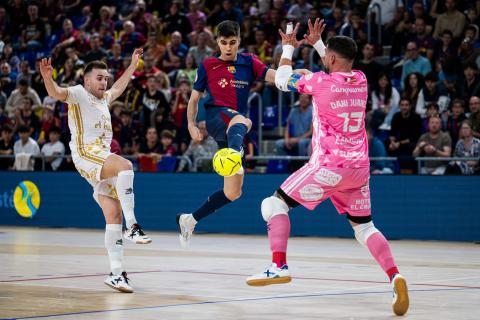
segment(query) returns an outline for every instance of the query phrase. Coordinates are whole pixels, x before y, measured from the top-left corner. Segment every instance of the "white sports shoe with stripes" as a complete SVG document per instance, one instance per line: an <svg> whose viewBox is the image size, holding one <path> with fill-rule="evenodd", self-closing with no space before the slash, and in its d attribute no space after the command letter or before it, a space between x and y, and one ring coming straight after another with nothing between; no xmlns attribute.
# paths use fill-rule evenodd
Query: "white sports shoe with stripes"
<svg viewBox="0 0 480 320"><path fill-rule="evenodd" d="M251 286L264 286L274 284L281 284L290 282L291 278L290 273L288 269L288 265L284 265L279 268L276 264L272 262L272 264L266 267L265 272L250 276L247 278L246 283Z"/></svg>
<svg viewBox="0 0 480 320"><path fill-rule="evenodd" d="M393 288L393 295L392 308L394 313L399 316L404 315L408 311L409 305L409 300L407 283L404 277L399 274L394 275L391 283Z"/></svg>
<svg viewBox="0 0 480 320"><path fill-rule="evenodd" d="M190 245L190 240L192 236L195 226L197 222L195 219L192 214L182 213L177 215L176 220L177 224L179 228L179 236L180 244L183 249L188 249Z"/></svg>
<svg viewBox="0 0 480 320"><path fill-rule="evenodd" d="M126 272L122 272L121 274L117 275L115 275L111 273L110 274L104 281L105 284L115 290L126 293L133 293L133 289L130 285L128 277Z"/></svg>

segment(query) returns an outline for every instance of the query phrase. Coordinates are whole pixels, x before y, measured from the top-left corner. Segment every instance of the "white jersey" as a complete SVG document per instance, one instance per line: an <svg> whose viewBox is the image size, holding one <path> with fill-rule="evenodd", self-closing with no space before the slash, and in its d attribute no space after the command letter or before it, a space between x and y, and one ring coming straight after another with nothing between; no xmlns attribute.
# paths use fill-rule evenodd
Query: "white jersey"
<svg viewBox="0 0 480 320"><path fill-rule="evenodd" d="M69 105L68 112L68 122L71 135L70 147L73 160L86 160L102 166L107 156L110 152L110 146L113 134L112 129L111 118L108 106L109 106L112 97L110 91L105 92L103 99L99 99L90 93L81 85L66 88L68 93L66 101Z"/></svg>

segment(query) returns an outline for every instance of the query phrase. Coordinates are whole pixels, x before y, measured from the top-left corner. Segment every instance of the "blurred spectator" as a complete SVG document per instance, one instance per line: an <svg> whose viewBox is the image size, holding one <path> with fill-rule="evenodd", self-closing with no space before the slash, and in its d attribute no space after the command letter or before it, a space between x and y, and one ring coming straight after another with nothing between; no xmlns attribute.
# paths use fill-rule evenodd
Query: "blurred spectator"
<svg viewBox="0 0 480 320"><path fill-rule="evenodd" d="M415 42L419 51L419 53L427 58L432 61L434 54L435 39L427 32L427 27L424 18L420 18L416 18L413 27L414 32L410 39L411 42Z"/></svg>
<svg viewBox="0 0 480 320"><path fill-rule="evenodd" d="M308 18L309 10L313 7L312 4L308 3L307 0L298 0L298 3L293 4L289 9L287 13L287 18L294 21L298 22L302 22ZM339 16L343 16L343 15L340 8ZM333 15L335 18L335 8L333 11Z"/></svg>
<svg viewBox="0 0 480 320"><path fill-rule="evenodd" d="M176 69L184 67L184 62L185 58L188 53L188 47L182 43L182 35L179 31L174 31L171 36L171 42L167 43L166 48L166 53L163 60L163 66L164 70L168 73Z"/></svg>
<svg viewBox="0 0 480 320"><path fill-rule="evenodd" d="M113 135L113 139L116 139L117 141L118 142L121 129L122 125L121 117L121 113L124 109L125 111L125 106L123 102L117 100L113 102L110 106L111 118Z"/></svg>
<svg viewBox="0 0 480 320"><path fill-rule="evenodd" d="M343 14L342 8L338 7L334 7L332 11L330 18L326 20L326 24L328 29L333 29L338 34L340 33L340 29L345 22L344 12ZM294 6L291 6L289 12L289 19L296 21L300 20L302 23L307 16L306 14L302 16L296 17L297 16L292 17L290 16L290 12ZM310 6L311 9L313 7L309 4L305 4ZM347 35L348 33L344 34Z"/></svg>
<svg viewBox="0 0 480 320"><path fill-rule="evenodd" d="M448 56L441 66L442 69L439 73L439 79L445 89L449 95L453 97L457 95L457 82L459 81L459 77L461 65L461 63L456 56Z"/></svg>
<svg viewBox="0 0 480 320"><path fill-rule="evenodd" d="M132 79L128 84L126 89L118 100L123 102L125 106L125 110L130 112L134 119L140 119L141 109L141 100L142 92L139 90L138 85L135 80Z"/></svg>
<svg viewBox="0 0 480 320"><path fill-rule="evenodd" d="M28 61L25 60L20 63L20 72L17 76L16 81L17 81L17 85L19 84L20 80L25 79L30 87L32 82L32 77L33 73L30 69Z"/></svg>
<svg viewBox="0 0 480 320"><path fill-rule="evenodd" d="M422 91L423 96L426 104L433 103L438 104L439 112L442 113L447 110L448 104L449 106L450 99L445 91L440 89L437 83L439 79L435 72L429 72L425 77L425 85Z"/></svg>
<svg viewBox="0 0 480 320"><path fill-rule="evenodd" d="M58 43L53 49L53 51L57 54L58 54L66 48L74 45L76 39L78 35L78 31L74 28L72 21L70 19L66 19L63 21L62 28L62 32L59 39Z"/></svg>
<svg viewBox="0 0 480 320"><path fill-rule="evenodd" d="M390 135L389 139L390 143L388 148L389 154L400 158L400 165L401 169L409 169L411 170L416 166L407 158L411 156L418 139L421 133L421 119L419 115L415 113L408 98L401 98L399 107L401 111L395 114L392 120Z"/></svg>
<svg viewBox="0 0 480 320"><path fill-rule="evenodd" d="M2 83L2 87L4 91L7 95L8 97L15 90L17 73L11 69L10 65L6 62L0 64L0 82Z"/></svg>
<svg viewBox="0 0 480 320"><path fill-rule="evenodd" d="M373 136L371 128L368 125L366 129L367 134L368 144L368 154L369 158L378 157L386 157L388 156L384 145L381 140ZM370 170L371 174L393 174L393 165L389 161L381 160L370 160Z"/></svg>
<svg viewBox="0 0 480 320"><path fill-rule="evenodd" d="M401 83L404 84L405 78L412 73L417 72L424 76L431 71L431 66L430 61L426 58L420 55L418 51L417 44L414 42L409 42L406 47L406 51L405 60L402 70Z"/></svg>
<svg viewBox="0 0 480 320"><path fill-rule="evenodd" d="M397 90L392 86L389 77L384 73L380 73L379 77L371 93L372 107L373 114L372 115L372 128L375 132L377 129L384 130L390 130L393 117L399 110L399 106L400 96Z"/></svg>
<svg viewBox="0 0 480 320"><path fill-rule="evenodd" d="M158 109L162 113L166 114L170 111L170 107L163 93L158 89L158 85L156 79L154 75L150 75L147 79L146 88L142 94L141 99L141 103L142 107L141 116L142 122L144 127L149 128L153 123L153 112Z"/></svg>
<svg viewBox="0 0 480 320"><path fill-rule="evenodd" d="M199 1L197 0L191 0L189 4L189 11L186 16L188 19L190 23L192 29L194 29L196 25L197 21L203 21L206 23L207 18L204 12L200 10L199 5Z"/></svg>
<svg viewBox="0 0 480 320"><path fill-rule="evenodd" d="M132 115L131 112L124 110L120 114L122 124L120 132L118 141L122 149L122 154L132 154L134 150L133 149L134 141L141 136L141 126L139 122L132 119Z"/></svg>
<svg viewBox="0 0 480 320"><path fill-rule="evenodd" d="M277 44L277 43L280 39L280 37L278 31L282 26L283 11L279 9L275 8L270 11L270 21L265 23L264 25L264 29L267 36L267 40L273 45Z"/></svg>
<svg viewBox="0 0 480 320"><path fill-rule="evenodd" d="M8 99L6 105L5 111L8 113L9 117L14 117L17 109L19 109L21 105L23 105L25 98L30 98L33 106L39 106L41 103L40 99L37 93L33 89L28 86L28 83L25 79L19 82L18 89L14 90Z"/></svg>
<svg viewBox="0 0 480 320"><path fill-rule="evenodd" d="M154 127L149 127L146 133L145 138L140 144L138 152L135 155L138 159L140 166L140 171L147 172L157 172L157 164L161 159L161 149L157 132Z"/></svg>
<svg viewBox="0 0 480 320"><path fill-rule="evenodd" d="M425 109L425 103L423 94L423 90L424 83L423 76L419 73L410 73L406 78L404 84L405 89L403 95L410 100L415 109L416 113L420 115L421 117L425 117L426 110Z"/></svg>
<svg viewBox="0 0 480 320"><path fill-rule="evenodd" d="M422 119L422 134L428 132L429 125L429 121L430 117L440 117L440 113L439 111L440 109L438 104L434 102L430 102L432 103L428 103L426 109L426 117Z"/></svg>
<svg viewBox="0 0 480 320"><path fill-rule="evenodd" d="M37 92L37 93L41 99L48 95L44 82L43 78L40 73L40 67L39 69L40 60L37 60L35 64L35 70L32 76L32 81L31 86L33 90Z"/></svg>
<svg viewBox="0 0 480 320"><path fill-rule="evenodd" d="M170 101L172 97L171 89L170 85L170 81L166 73L162 71L156 75L156 78L159 90L164 94L168 102L169 101Z"/></svg>
<svg viewBox="0 0 480 320"><path fill-rule="evenodd" d="M3 90L1 82L0 83L0 109L2 109L2 113L1 113L3 116L3 112L5 108L7 100L7 96ZM0 125L1 127L1 123L0 121Z"/></svg>
<svg viewBox="0 0 480 320"><path fill-rule="evenodd" d="M465 30L464 37L458 49L458 54L459 58L463 61L473 61L475 54L475 50L477 53L480 48L480 42L477 36L479 27L475 25L469 25Z"/></svg>
<svg viewBox="0 0 480 320"><path fill-rule="evenodd" d="M75 70L76 70L84 65L85 63L84 61L80 59L78 55L76 50L73 48L66 48L65 51L65 53L68 59L72 59L71 60L73 63Z"/></svg>
<svg viewBox="0 0 480 320"><path fill-rule="evenodd" d="M164 45L157 40L158 33L155 31L153 31L148 34L146 46L145 44L144 49L144 54L145 56L149 56L155 63L158 63L162 59L164 55L166 50L165 45ZM120 56L121 54L121 49L120 51Z"/></svg>
<svg viewBox="0 0 480 320"><path fill-rule="evenodd" d="M273 49L272 45L266 40L265 30L258 28L255 31L255 44L254 42L255 49L255 53L261 61L268 65L272 62L273 54Z"/></svg>
<svg viewBox="0 0 480 320"><path fill-rule="evenodd" d="M240 26L242 23L243 15L240 9L236 6L234 6L234 4L232 0L223 0L222 3L222 8L219 13L219 22L227 20L229 20L236 21ZM218 23L214 23L215 25ZM304 0L299 0L302 1Z"/></svg>
<svg viewBox="0 0 480 320"><path fill-rule="evenodd" d="M434 19L426 12L426 8L424 6L423 0L415 0L412 6L412 18L415 22L417 18L418 19L422 19L427 26L426 31L426 33L430 35L433 32L432 27L434 24Z"/></svg>
<svg viewBox="0 0 480 320"><path fill-rule="evenodd" d="M14 139L13 141L14 132L12 127L8 125L1 126L0 147L0 155L14 155ZM13 167L14 159L12 158L0 158L0 170L8 170Z"/></svg>
<svg viewBox="0 0 480 320"><path fill-rule="evenodd" d="M100 47L106 50L110 50L114 42L114 38L112 34L109 30L109 26L105 24L102 24L98 33L100 41Z"/></svg>
<svg viewBox="0 0 480 320"><path fill-rule="evenodd" d="M16 170L23 171L27 170L32 172L34 169L35 160L34 157L40 155L40 149L36 141L30 137L30 128L26 126L22 125L18 128L20 139L15 142L14 147L15 161L14 166Z"/></svg>
<svg viewBox="0 0 480 320"><path fill-rule="evenodd" d="M132 21L128 20L123 23L123 32L120 38L120 42L122 46L122 51L125 56L131 54L135 48L141 47L146 41L145 37L140 33L135 30L135 25Z"/></svg>
<svg viewBox="0 0 480 320"><path fill-rule="evenodd" d="M192 163L192 167L188 168L190 172L205 171L197 169L197 164L200 164L200 168L205 168L205 162L208 166L211 161L203 161L198 163L197 159L202 158L212 158L218 148L217 144L213 138L214 137L209 136L207 131L206 126L204 121L199 123L199 129L203 139L199 142L191 140L190 144L187 149L183 155L184 157L188 157ZM181 159L177 168L177 172L183 172L187 163L185 159Z"/></svg>
<svg viewBox="0 0 480 320"><path fill-rule="evenodd" d="M453 35L451 31L449 30L444 30L441 35L440 41L437 41L437 43L435 46L434 52L434 56L433 57L436 62L437 60L439 64L442 64L447 58L452 56L456 54L455 49L455 47L453 43Z"/></svg>
<svg viewBox="0 0 480 320"><path fill-rule="evenodd" d="M65 61L63 68L60 69L58 74L57 77L56 81L60 86L65 87L74 85L79 82L79 76L75 70L75 66L72 60L68 58Z"/></svg>
<svg viewBox="0 0 480 320"><path fill-rule="evenodd" d="M38 15L38 6L33 3L28 6L28 18L26 22L21 27L22 32L20 40L20 46L21 50L26 51L36 51L42 48L45 36L44 23L40 19Z"/></svg>
<svg viewBox="0 0 480 320"><path fill-rule="evenodd" d="M5 7L1 6L0 9L0 39L1 39L6 42L9 42L10 38L11 35L9 34L12 26L10 17L7 14Z"/></svg>
<svg viewBox="0 0 480 320"><path fill-rule="evenodd" d="M160 143L159 148L161 156L162 155L172 156L176 154L177 151L175 146L173 144L174 135L171 131L167 130L163 130L160 135Z"/></svg>
<svg viewBox="0 0 480 320"><path fill-rule="evenodd" d="M458 87L457 92L457 97L458 97L467 101L469 100L471 96L480 96L480 78L477 65L473 62L469 62L464 65L463 72L463 76L457 84Z"/></svg>
<svg viewBox="0 0 480 320"><path fill-rule="evenodd" d="M114 76L115 80L119 78L118 73L123 67L123 58L122 51L120 43L114 43L110 51L111 53L108 58L107 63L110 70Z"/></svg>
<svg viewBox="0 0 480 320"><path fill-rule="evenodd" d="M466 157L480 158L480 140L474 137L473 136L472 127L472 123L468 120L462 121L460 136L460 140L457 142L454 153L454 157ZM479 172L479 160L469 160L467 161L454 161L450 162L447 168L447 173L460 173L465 175L478 174Z"/></svg>
<svg viewBox="0 0 480 320"><path fill-rule="evenodd" d="M445 126L446 130L449 134L451 138L452 142L452 146L455 146L458 140L459 133L461 124L466 118L465 113L465 104L464 100L460 99L454 99L452 106L452 112L448 117Z"/></svg>
<svg viewBox="0 0 480 320"><path fill-rule="evenodd" d="M12 45L10 43L6 43L4 47L2 52L0 52L0 61L5 62L9 65L10 69L14 72L15 76L20 70L20 63L21 61L19 57L14 53Z"/></svg>
<svg viewBox="0 0 480 320"><path fill-rule="evenodd" d="M112 19L111 20L112 13L110 7L106 6L102 6L100 9L98 19L93 22L92 27L92 31L95 32L99 32L100 28L101 25L105 25L108 26L108 30L113 34L114 30L114 23Z"/></svg>
<svg viewBox="0 0 480 320"><path fill-rule="evenodd" d="M99 34L95 34L90 37L90 50L85 54L84 59L85 63L88 63L95 60L102 60L106 62L107 62L108 53L105 49L101 47L100 38Z"/></svg>
<svg viewBox="0 0 480 320"><path fill-rule="evenodd" d="M43 107L43 114L41 120L40 128L40 132L39 136L37 140L40 145L44 144L49 136L49 131L50 133L51 128L57 128L60 135L60 119L54 115L57 100L48 96L44 98Z"/></svg>
<svg viewBox="0 0 480 320"><path fill-rule="evenodd" d="M299 55L299 59L295 61L295 68L300 69L307 69L313 72L317 72L320 71L320 67L315 63L312 64L314 65L310 65L310 54L312 49L308 46L304 46L299 48L300 50ZM270 57L270 64L272 59Z"/></svg>
<svg viewBox="0 0 480 320"><path fill-rule="evenodd" d="M45 156L46 168L47 171L57 171L62 163L64 158L60 157L65 154L65 148L64 144L60 140L60 129L57 127L52 127L49 131L49 142L44 145L41 150L42 155Z"/></svg>
<svg viewBox="0 0 480 320"><path fill-rule="evenodd" d="M169 9L169 13L162 20L164 26L163 31L165 35L170 35L174 32L177 31L184 35L188 35L192 31L192 27L189 20L186 16L181 10L180 6L182 2L178 0L174 0L171 4Z"/></svg>
<svg viewBox="0 0 480 320"><path fill-rule="evenodd" d="M195 79L197 71L197 66L192 56L188 54L185 59L185 68L181 69L176 72L175 81L176 82L177 82L182 79L187 79L192 85L195 81Z"/></svg>
<svg viewBox="0 0 480 320"><path fill-rule="evenodd" d="M470 112L469 119L471 121L472 125L472 133L474 137L479 138L480 138L480 97L478 96L472 96L469 101Z"/></svg>
<svg viewBox="0 0 480 320"><path fill-rule="evenodd" d="M171 120L169 115L164 113L165 112L161 112L161 110L156 110L153 114L153 126L156 128L157 132L161 132L164 130L170 130L168 131L173 132L176 134L177 129Z"/></svg>
<svg viewBox="0 0 480 320"><path fill-rule="evenodd" d="M211 47L215 46L215 42L214 37L212 33L208 28L205 20L200 19L195 22L197 23L196 24L194 30L188 34L188 37L189 45L192 46L197 44L197 41L200 34L205 33L206 37L206 44Z"/></svg>
<svg viewBox="0 0 480 320"><path fill-rule="evenodd" d="M130 20L135 24L135 30L145 36L148 32L148 24L152 21L153 17L151 13L146 12L146 3L142 0L137 0L133 10L125 19Z"/></svg>
<svg viewBox="0 0 480 320"><path fill-rule="evenodd" d="M355 64L355 69L363 71L367 78L368 82L371 86L375 86L378 82L378 78L380 73L382 69L382 66L373 60L375 53L375 46L371 43L367 43L363 46L362 53L362 59L357 61Z"/></svg>
<svg viewBox="0 0 480 320"><path fill-rule="evenodd" d="M73 47L78 53L79 55L83 57L91 48L90 49L89 39L87 36L86 31L83 29L79 29Z"/></svg>
<svg viewBox="0 0 480 320"><path fill-rule="evenodd" d="M192 56L197 66L201 64L205 58L212 55L213 51L214 50L207 46L208 39L209 37L207 33L201 32L203 33L199 33L196 39L196 45L192 46L189 50L187 54Z"/></svg>
<svg viewBox="0 0 480 320"><path fill-rule="evenodd" d="M438 117L431 117L429 120L429 131L421 136L412 154L415 157L450 157L451 153L451 149L452 142L449 134L441 131L441 119ZM446 168L446 164L440 161L435 161L431 160L429 161L424 161L424 164L420 172L421 174L442 175L445 173Z"/></svg>
<svg viewBox="0 0 480 320"><path fill-rule="evenodd" d="M454 39L460 37L466 24L466 19L465 15L457 10L456 5L456 0L445 0L445 4L446 12L439 15L436 21L433 36L438 39L444 30L451 30Z"/></svg>
<svg viewBox="0 0 480 320"><path fill-rule="evenodd" d="M27 126L30 131L30 135L37 139L40 129L40 121L36 114L33 111L33 100L29 97L24 97L23 100L22 105L17 108L15 112L15 116L16 126Z"/></svg>
<svg viewBox="0 0 480 320"><path fill-rule="evenodd" d="M276 141L276 151L278 155L290 155L307 156L311 140L312 130L312 108L310 95L300 94L298 107L294 107L291 111L287 119L287 123L285 127L284 138Z"/></svg>

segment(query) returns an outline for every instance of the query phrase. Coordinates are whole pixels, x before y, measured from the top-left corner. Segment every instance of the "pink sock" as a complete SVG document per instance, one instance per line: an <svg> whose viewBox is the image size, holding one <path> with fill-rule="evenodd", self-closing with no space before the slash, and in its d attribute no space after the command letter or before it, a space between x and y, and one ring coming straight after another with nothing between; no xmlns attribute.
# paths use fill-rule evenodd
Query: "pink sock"
<svg viewBox="0 0 480 320"><path fill-rule="evenodd" d="M276 263L278 267L280 267L287 263L286 259L286 255L288 239L290 232L290 221L288 215L282 214L277 215L270 219L269 223L267 224L268 228L268 236L272 253L272 262Z"/></svg>
<svg viewBox="0 0 480 320"><path fill-rule="evenodd" d="M385 238L381 232L377 232L370 236L367 240L367 246L370 252L382 269L386 272L390 279L391 279L394 273L399 273L397 268L389 246L388 242Z"/></svg>

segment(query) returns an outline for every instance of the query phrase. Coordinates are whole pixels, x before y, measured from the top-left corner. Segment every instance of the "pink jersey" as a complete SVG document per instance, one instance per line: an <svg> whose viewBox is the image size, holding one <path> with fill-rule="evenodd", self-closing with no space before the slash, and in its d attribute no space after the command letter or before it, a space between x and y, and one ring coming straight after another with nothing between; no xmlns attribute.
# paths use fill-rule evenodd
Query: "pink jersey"
<svg viewBox="0 0 480 320"><path fill-rule="evenodd" d="M313 121L312 154L309 163L316 166L343 168L352 168L369 167L368 150L368 145L364 122L368 92L366 76L360 71L354 70L350 73L335 72L330 74L319 72L302 76L293 86L301 93L313 95Z"/></svg>

